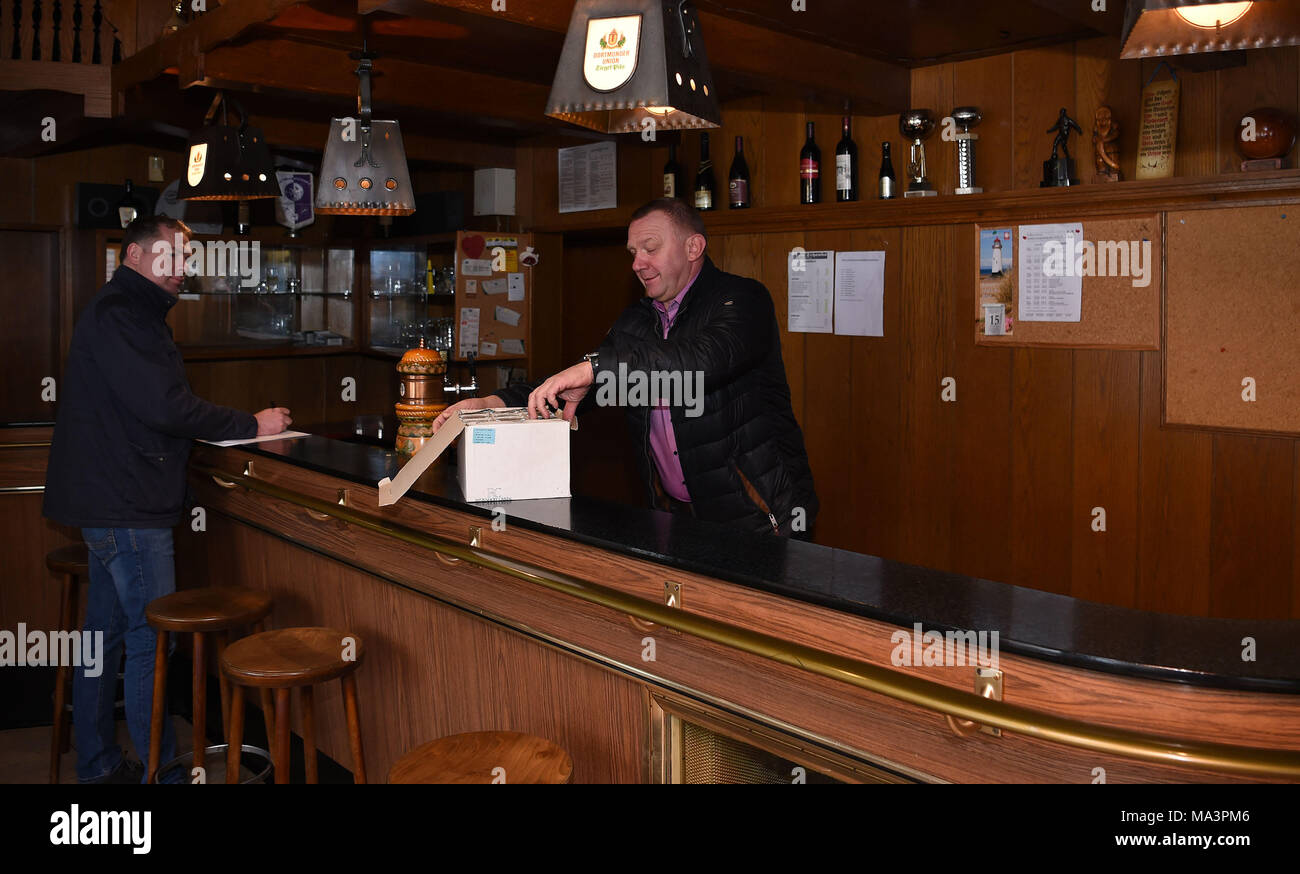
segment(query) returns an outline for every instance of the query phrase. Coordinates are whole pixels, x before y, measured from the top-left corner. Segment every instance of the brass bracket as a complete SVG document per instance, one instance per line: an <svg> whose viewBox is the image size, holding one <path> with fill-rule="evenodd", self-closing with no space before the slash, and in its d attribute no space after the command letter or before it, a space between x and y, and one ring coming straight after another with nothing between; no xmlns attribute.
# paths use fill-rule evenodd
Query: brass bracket
<svg viewBox="0 0 1300 874"><path fill-rule="evenodd" d="M664 585L665 597L665 605L680 609L682 605L682 587L680 583L666 581Z"/></svg>
<svg viewBox="0 0 1300 874"><path fill-rule="evenodd" d="M974 685L974 692L981 697L996 701L1003 701L1003 672L994 668L976 667ZM957 736L965 737L973 735L977 730L995 737L1001 737L1001 729L947 715L946 718L950 727Z"/></svg>
<svg viewBox="0 0 1300 874"><path fill-rule="evenodd" d="M480 548L482 545L482 528L479 526L469 526L469 546L472 548Z"/></svg>

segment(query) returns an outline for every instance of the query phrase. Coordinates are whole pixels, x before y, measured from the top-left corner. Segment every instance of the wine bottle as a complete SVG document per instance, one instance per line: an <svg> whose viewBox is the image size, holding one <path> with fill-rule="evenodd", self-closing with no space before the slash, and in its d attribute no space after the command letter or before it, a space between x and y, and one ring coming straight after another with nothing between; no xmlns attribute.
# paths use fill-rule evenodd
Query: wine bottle
<svg viewBox="0 0 1300 874"><path fill-rule="evenodd" d="M842 121L842 137L836 148L836 199L840 202L858 201L858 153L857 148L851 136L850 117L845 115Z"/></svg>
<svg viewBox="0 0 1300 874"><path fill-rule="evenodd" d="M741 209L750 207L750 178L749 169L743 151L743 140L742 136L736 136L736 153L731 166L729 177L729 205L731 209Z"/></svg>
<svg viewBox="0 0 1300 874"><path fill-rule="evenodd" d="M884 199L893 199L896 195L896 180L891 158L891 146L890 142L883 142L882 147L882 161L879 176L879 198Z"/></svg>
<svg viewBox="0 0 1300 874"><path fill-rule="evenodd" d="M820 150L815 142L813 121L806 124L807 139L800 154L801 204L813 204L821 202L820 157Z"/></svg>
<svg viewBox="0 0 1300 874"><path fill-rule="evenodd" d="M669 198L679 198L684 196L685 192L684 170L677 160L677 149L676 144L669 144L669 158L663 169L663 196Z"/></svg>
<svg viewBox="0 0 1300 874"><path fill-rule="evenodd" d="M695 207L701 211L711 211L716 209L716 185L715 176L709 154L709 135L705 132L701 137L701 159L697 173L694 191L694 199Z"/></svg>

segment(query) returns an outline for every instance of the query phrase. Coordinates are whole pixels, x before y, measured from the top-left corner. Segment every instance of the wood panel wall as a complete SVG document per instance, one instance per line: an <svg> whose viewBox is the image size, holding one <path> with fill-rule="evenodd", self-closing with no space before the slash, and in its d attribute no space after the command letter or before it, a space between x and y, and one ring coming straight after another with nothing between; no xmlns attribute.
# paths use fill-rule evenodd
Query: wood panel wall
<svg viewBox="0 0 1300 874"><path fill-rule="evenodd" d="M975 348L967 314L974 311L975 226L953 226L715 235L708 245L719 267L763 280L775 299L786 368L822 503L815 539L824 544L1108 603L1194 616L1300 618L1300 441L1161 427L1161 353L1132 351ZM987 192L1037 188L1053 136L1045 132L1064 105L1086 130L1073 144L1081 174L1090 174L1091 117L1096 105L1108 102L1122 127L1121 155L1126 179L1134 176L1140 91L1155 63L1118 60L1117 40L1097 39L914 70L911 103L945 114L958 104L981 107L978 180ZM1206 73L1183 72L1176 175L1239 173L1231 136L1242 113L1261 104L1300 109L1300 49L1247 51L1247 66ZM885 338L818 337L785 333L785 255L793 247L886 250ZM805 119L815 121L824 161L832 156L839 129L837 116L810 114L789 101L754 98L724 104L724 126L713 135L715 167L725 181L734 134L744 134L756 207L798 204L796 165ZM522 223L563 230L622 225L635 207L656 194L667 144L620 140L620 208L599 213L555 215L554 142L538 141L521 148ZM564 296L565 349L575 352L608 327L610 286L575 275ZM873 184L882 139L893 141L896 171L904 172L904 145L893 117L854 119L866 193ZM628 269L621 241L590 241L570 231L565 263ZM955 148L935 135L927 146L932 179L946 197L955 184ZM575 471L575 481L606 497L640 503L640 492L615 476L601 475L588 483ZM693 179L697 134L687 135L678 156ZM957 402L941 403L939 382L945 375L957 379ZM1106 509L1106 531L1091 530L1095 507Z"/></svg>

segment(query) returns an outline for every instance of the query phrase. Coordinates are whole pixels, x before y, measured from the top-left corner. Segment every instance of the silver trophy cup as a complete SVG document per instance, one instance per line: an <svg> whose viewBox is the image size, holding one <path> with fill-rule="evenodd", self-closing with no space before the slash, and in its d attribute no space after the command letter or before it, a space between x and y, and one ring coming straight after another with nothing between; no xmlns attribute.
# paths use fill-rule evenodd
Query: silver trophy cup
<svg viewBox="0 0 1300 874"><path fill-rule="evenodd" d="M910 109L900 114L899 121L899 130L902 135L912 141L911 145L907 170L909 180L907 189L904 193L905 198L936 195L927 178L924 142L933 132L936 124L933 115L928 109Z"/></svg>
<svg viewBox="0 0 1300 874"><path fill-rule="evenodd" d="M976 167L975 144L979 137L969 130L978 125L983 118L977 107L963 106L954 109L952 115L953 120L959 131L954 137L957 143L958 185L954 192L958 195L981 193L983 188L975 186L975 173Z"/></svg>

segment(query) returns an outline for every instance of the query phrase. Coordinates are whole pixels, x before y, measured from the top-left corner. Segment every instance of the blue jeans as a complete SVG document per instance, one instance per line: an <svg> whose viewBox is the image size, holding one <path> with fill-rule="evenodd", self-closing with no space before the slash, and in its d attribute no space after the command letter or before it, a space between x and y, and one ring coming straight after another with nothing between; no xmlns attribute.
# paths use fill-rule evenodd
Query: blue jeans
<svg viewBox="0 0 1300 874"><path fill-rule="evenodd" d="M146 608L153 600L176 591L172 529L82 528L82 534L89 551L89 584L85 630L104 632L102 668L99 677L88 677L84 667L77 667L73 683L74 727L77 752L77 777L85 783L111 774L123 761L123 752L115 741L114 704L117 669L124 644L126 651L125 674L125 712L128 729L138 757L147 764L150 739L156 633L146 622ZM171 717L166 716L160 748L160 763L176 756L176 743Z"/></svg>

